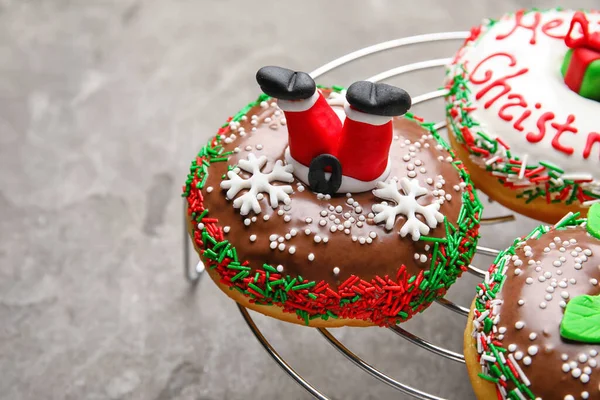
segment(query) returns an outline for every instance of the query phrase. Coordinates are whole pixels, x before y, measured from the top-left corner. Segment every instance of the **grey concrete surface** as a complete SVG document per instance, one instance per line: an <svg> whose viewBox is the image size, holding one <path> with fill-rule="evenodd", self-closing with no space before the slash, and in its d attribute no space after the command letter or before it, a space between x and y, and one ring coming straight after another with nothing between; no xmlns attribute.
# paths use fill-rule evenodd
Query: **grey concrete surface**
<svg viewBox="0 0 600 400"><path fill-rule="evenodd" d="M552 1L421 0L417 1L272 1L268 2L179 0L0 0L0 399L11 400L67 399L72 400L128 399L157 400L276 399L306 399L310 397L274 364L250 333L233 302L221 294L207 278L194 289L182 278L181 187L190 159L217 127L258 93L252 75L264 64L281 64L309 70L354 49L393 38L434 31L465 30L482 18L523 7L557 5ZM398 399L407 398L351 365L312 329L288 325L254 315L261 330L296 370L332 399ZM383 329L341 329L333 332L344 344L380 370L421 389L452 399L473 399L464 366L440 359ZM450 56L458 42L413 47L364 60L323 77L322 84L345 84L395 66L432 57ZM460 352L464 319L435 305L406 327L435 343ZM482 244L503 246L536 223L529 220L485 229ZM443 74L439 69L392 80L415 94L438 88ZM451 290L450 299L468 305L476 280L468 275ZM433 102L416 110L427 118L441 118L442 103ZM592 7L597 1L568 1L570 7ZM504 212L490 205L487 216Z"/></svg>

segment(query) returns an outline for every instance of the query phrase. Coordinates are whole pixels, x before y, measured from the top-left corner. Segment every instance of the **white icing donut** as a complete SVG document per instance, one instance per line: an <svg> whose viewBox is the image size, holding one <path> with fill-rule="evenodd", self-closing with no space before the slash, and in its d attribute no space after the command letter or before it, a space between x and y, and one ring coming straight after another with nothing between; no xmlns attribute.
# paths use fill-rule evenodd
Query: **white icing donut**
<svg viewBox="0 0 600 400"><path fill-rule="evenodd" d="M474 29L448 69L446 87L451 91L447 98L449 121L458 141L467 145L474 161L488 170L506 186L511 186L525 198L545 196L549 201L581 201L585 207L600 200L600 102L584 98L567 87L561 74L561 67L568 48L564 42L574 11L549 10L521 12L505 16L498 21L486 21L481 27ZM586 13L591 31L600 31L600 12Z"/></svg>

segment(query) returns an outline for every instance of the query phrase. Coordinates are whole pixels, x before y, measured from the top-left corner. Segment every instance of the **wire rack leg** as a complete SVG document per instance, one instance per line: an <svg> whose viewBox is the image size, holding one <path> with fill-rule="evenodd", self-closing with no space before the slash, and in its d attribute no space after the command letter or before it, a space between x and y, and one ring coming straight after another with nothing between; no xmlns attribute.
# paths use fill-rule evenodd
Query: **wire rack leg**
<svg viewBox="0 0 600 400"><path fill-rule="evenodd" d="M186 204L184 200L183 209L183 251L182 258L183 256L184 275L187 281L193 284L196 284L205 270L203 263L199 260L198 264L196 266L192 266L190 255L190 240L187 229L187 215Z"/></svg>

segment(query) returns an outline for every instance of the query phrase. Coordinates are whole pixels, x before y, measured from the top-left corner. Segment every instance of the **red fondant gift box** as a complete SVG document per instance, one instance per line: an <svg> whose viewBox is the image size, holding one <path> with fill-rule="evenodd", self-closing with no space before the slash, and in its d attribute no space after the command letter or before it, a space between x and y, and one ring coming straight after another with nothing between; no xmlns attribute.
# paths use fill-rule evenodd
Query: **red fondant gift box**
<svg viewBox="0 0 600 400"><path fill-rule="evenodd" d="M565 44L570 48L565 57L562 68L562 74L566 83L569 88L584 97L598 101L600 101L600 32L591 32L588 21L583 12L578 12L574 15L569 32L565 38Z"/></svg>

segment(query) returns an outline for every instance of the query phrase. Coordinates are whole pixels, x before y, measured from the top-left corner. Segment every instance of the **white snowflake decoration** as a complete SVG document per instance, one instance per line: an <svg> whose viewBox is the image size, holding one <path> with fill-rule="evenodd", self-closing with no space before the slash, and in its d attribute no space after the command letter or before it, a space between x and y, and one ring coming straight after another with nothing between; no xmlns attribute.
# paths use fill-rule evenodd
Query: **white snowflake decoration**
<svg viewBox="0 0 600 400"><path fill-rule="evenodd" d="M428 193L427 189L420 186L417 180L413 180L406 178L402 178L399 183L403 193L398 190L398 183L395 179L391 179L389 183L381 182L377 183L377 189L373 190L374 195L382 199L394 202L397 205L389 205L386 201L375 205L371 208L375 214L374 223L380 223L385 221L385 230L392 230L395 224L397 215L404 215L407 219L399 233L403 237L410 233L414 241L418 241L421 235L426 235L430 232L430 228L434 228L444 220L444 216L439 212L440 204L436 202L423 206L417 202L417 198ZM420 214L425 218L426 224L417 218L416 214Z"/></svg>
<svg viewBox="0 0 600 400"><path fill-rule="evenodd" d="M262 193L268 193L270 199L270 203L273 208L277 207L280 203L289 204L291 200L289 194L293 192L292 186L288 185L275 186L271 183L276 181L292 183L294 179L292 173L294 168L290 165L284 165L281 160L276 161L272 171L268 173L260 172L267 162L267 156L262 156L258 158L251 152L245 160L240 160L237 167L253 175L247 179L242 178L233 170L227 173L228 179L221 182L221 188L228 189L226 195L227 199L233 199L241 190L248 189L248 191L233 201L234 208L240 208L240 215L247 215L251 210L258 214L262 211L259 201L262 197Z"/></svg>

